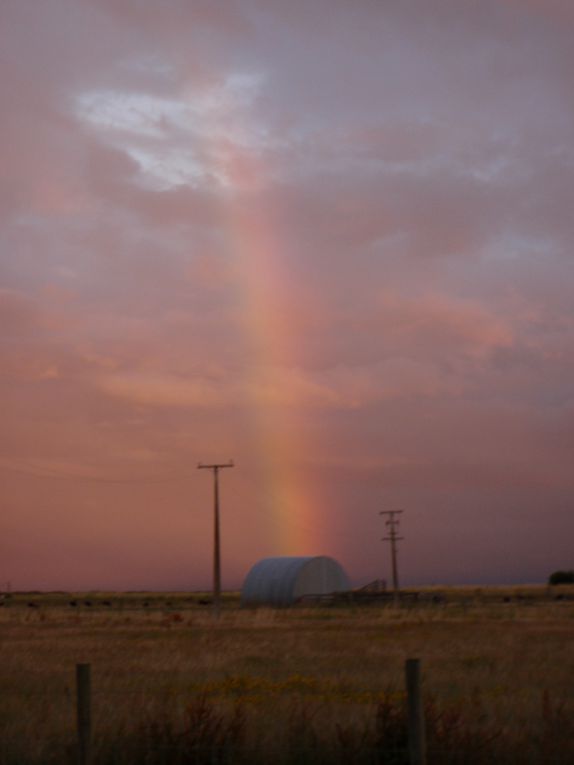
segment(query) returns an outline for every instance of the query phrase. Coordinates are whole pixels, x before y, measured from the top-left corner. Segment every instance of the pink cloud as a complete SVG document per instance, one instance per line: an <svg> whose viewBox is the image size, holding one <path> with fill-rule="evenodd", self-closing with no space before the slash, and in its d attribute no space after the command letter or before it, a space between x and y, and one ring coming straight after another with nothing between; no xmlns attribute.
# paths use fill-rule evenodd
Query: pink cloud
<svg viewBox="0 0 574 765"><path fill-rule="evenodd" d="M378 322L394 346L432 348L440 354L451 352L477 358L484 358L497 349L513 347L514 339L514 330L509 320L498 315L479 301L459 299L451 296L434 294L423 294L417 299L405 298L383 291L379 299Z"/></svg>
<svg viewBox="0 0 574 765"><path fill-rule="evenodd" d="M201 379L185 379L169 375L139 374L118 374L105 376L99 379L98 386L103 392L126 399L134 403L156 406L211 407L220 407L226 403L224 392L217 390L218 386Z"/></svg>
<svg viewBox="0 0 574 765"><path fill-rule="evenodd" d="M22 333L27 334L38 328L40 314L37 303L22 291L7 289L0 289L0 321L4 332L16 336Z"/></svg>

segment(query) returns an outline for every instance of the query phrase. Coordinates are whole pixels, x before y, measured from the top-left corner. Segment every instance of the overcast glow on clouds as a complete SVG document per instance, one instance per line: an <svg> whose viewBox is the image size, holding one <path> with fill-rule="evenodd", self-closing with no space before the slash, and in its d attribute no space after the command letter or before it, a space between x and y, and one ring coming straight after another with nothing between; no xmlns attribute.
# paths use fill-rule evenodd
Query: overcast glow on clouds
<svg viewBox="0 0 574 765"><path fill-rule="evenodd" d="M210 482L193 468L197 461L233 457L238 467L224 475L224 579L234 587L257 557L285 553L333 553L359 582L389 575L378 510L405 506L402 558L405 582L542 580L552 569L571 565L574 405L572 394L574 141L572 13L569 2L414 0L400 2L142 2L44 0L40 5L12 0L0 9L4 159L0 190L1 356L4 436L0 449L3 512L0 521L0 578L18 587L200 587L209 583Z"/></svg>
<svg viewBox="0 0 574 765"><path fill-rule="evenodd" d="M143 176L155 190L164 191L183 185L197 187L212 180L229 187L229 180L219 166L215 147L224 143L251 149L261 148L266 138L266 131L258 122L249 119L249 111L262 83L262 76L233 73L220 82L198 91L187 92L182 100L160 98L149 94L112 91L96 91L78 96L77 115L101 131L112 146L122 149L137 163Z"/></svg>

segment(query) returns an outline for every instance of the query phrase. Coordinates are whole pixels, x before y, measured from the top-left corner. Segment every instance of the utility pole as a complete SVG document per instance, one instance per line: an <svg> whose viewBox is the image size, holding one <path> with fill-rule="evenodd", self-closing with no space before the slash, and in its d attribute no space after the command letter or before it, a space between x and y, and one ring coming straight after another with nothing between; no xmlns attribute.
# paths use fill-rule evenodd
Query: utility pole
<svg viewBox="0 0 574 765"><path fill-rule="evenodd" d="M399 519L394 517L404 512L403 510L393 510L391 511L380 511L379 515L388 516L388 518L385 522L388 530L388 536L382 538L382 541L389 541L391 549L393 588L395 605L399 601L399 588L397 558L397 542L405 538L398 536Z"/></svg>
<svg viewBox="0 0 574 765"><path fill-rule="evenodd" d="M210 464L198 464L198 469L208 469L213 471L214 479L214 543L213 566L213 612L215 618L219 618L220 613L221 587L220 537L219 502L219 470L225 468L230 468L234 467L234 462L230 459L228 463Z"/></svg>

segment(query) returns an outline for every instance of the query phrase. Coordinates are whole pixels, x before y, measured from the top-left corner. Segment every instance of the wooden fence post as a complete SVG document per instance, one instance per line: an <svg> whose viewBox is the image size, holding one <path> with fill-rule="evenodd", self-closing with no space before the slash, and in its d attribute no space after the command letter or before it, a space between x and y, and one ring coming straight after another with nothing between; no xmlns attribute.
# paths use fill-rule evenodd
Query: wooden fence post
<svg viewBox="0 0 574 765"><path fill-rule="evenodd" d="M409 759L410 765L426 765L426 744L424 710L422 701L420 659L407 659L405 667L407 694L408 732Z"/></svg>
<svg viewBox="0 0 574 765"><path fill-rule="evenodd" d="M91 664L76 664L76 690L77 712L77 732L78 754L78 765L89 765L90 760L91 730Z"/></svg>

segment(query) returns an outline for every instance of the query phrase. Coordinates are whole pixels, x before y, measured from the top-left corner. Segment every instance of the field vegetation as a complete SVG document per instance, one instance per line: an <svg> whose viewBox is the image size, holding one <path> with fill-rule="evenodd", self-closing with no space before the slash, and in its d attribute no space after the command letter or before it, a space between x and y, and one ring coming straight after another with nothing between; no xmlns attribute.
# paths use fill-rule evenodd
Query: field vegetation
<svg viewBox="0 0 574 765"><path fill-rule="evenodd" d="M4 599L0 612L0 764L5 765L67 764L75 760L75 664L90 662L92 676L94 765L198 763L407 763L403 664L410 656L422 659L429 763L491 764L574 763L574 601L568 586L547 588L466 588L424 591L425 597L399 605L319 605L305 608L242 610L236 594L227 594L220 620L212 619L208 595L167 593L20 593Z"/></svg>

